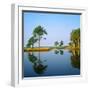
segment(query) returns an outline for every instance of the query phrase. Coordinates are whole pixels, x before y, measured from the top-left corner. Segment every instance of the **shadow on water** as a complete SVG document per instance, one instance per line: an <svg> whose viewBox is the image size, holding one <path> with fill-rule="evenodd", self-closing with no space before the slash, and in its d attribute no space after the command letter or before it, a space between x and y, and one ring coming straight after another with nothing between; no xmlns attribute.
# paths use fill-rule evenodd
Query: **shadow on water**
<svg viewBox="0 0 90 90"><path fill-rule="evenodd" d="M47 67L48 66L43 63L45 62L40 59L40 52L38 52L38 56L37 58L34 54L34 52L30 53L28 53L28 58L29 60L32 64L32 66L34 70L37 74L43 74Z"/></svg>
<svg viewBox="0 0 90 90"><path fill-rule="evenodd" d="M69 51L72 53L71 58L71 65L75 68L81 69L80 68L80 50L71 50L73 51Z"/></svg>

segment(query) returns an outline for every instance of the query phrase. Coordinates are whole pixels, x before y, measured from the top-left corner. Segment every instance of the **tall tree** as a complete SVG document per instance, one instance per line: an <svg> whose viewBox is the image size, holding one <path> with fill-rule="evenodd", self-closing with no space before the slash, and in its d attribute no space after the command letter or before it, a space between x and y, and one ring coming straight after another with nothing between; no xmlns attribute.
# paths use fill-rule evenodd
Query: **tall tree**
<svg viewBox="0 0 90 90"><path fill-rule="evenodd" d="M80 45L80 28L76 29L74 29L71 33L71 38L70 36L71 41L75 44L75 48L76 47Z"/></svg>
<svg viewBox="0 0 90 90"><path fill-rule="evenodd" d="M47 34L46 30L42 27L41 26L37 26L34 30L33 33L34 37L38 39L39 43L38 41L39 48L40 46L40 41L44 34L45 35L46 34L47 36Z"/></svg>
<svg viewBox="0 0 90 90"><path fill-rule="evenodd" d="M36 39L32 36L33 37L29 38L27 45L27 47L32 47L33 48L34 47L34 43L36 43L38 39Z"/></svg>

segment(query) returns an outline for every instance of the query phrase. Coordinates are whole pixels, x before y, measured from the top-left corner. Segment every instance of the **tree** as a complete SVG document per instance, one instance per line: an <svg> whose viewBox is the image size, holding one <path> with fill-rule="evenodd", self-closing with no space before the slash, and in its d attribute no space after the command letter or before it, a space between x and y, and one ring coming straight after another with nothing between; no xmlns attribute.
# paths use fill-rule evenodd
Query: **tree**
<svg viewBox="0 0 90 90"><path fill-rule="evenodd" d="M80 28L76 29L74 29L71 33L71 37L70 38L73 43L74 43L75 47L76 47L80 45Z"/></svg>
<svg viewBox="0 0 90 90"><path fill-rule="evenodd" d="M72 46L72 43L71 42L67 43L70 45L68 46Z"/></svg>
<svg viewBox="0 0 90 90"><path fill-rule="evenodd" d="M63 44L63 41L61 39L60 46L64 45Z"/></svg>
<svg viewBox="0 0 90 90"><path fill-rule="evenodd" d="M57 40L54 44L55 44L56 47L57 45L58 47L59 43Z"/></svg>
<svg viewBox="0 0 90 90"><path fill-rule="evenodd" d="M32 36L33 37L29 38L27 45L27 47L32 47L33 48L34 47L34 43L37 42L38 39L36 39Z"/></svg>
<svg viewBox="0 0 90 90"><path fill-rule="evenodd" d="M38 41L39 48L40 46L40 41L43 35L46 34L47 36L47 33L43 27L39 26L38 26L34 29L33 34L33 36L38 39L39 43Z"/></svg>
<svg viewBox="0 0 90 90"><path fill-rule="evenodd" d="M68 43L70 47L73 47L73 42L70 42Z"/></svg>

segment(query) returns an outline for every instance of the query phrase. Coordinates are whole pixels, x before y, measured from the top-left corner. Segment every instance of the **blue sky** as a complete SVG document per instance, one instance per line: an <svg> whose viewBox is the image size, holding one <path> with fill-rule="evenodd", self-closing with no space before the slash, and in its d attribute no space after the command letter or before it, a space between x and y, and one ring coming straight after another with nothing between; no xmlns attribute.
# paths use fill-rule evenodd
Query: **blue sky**
<svg viewBox="0 0 90 90"><path fill-rule="evenodd" d="M39 25L40 25L47 31L48 35L46 35L42 36L46 38L46 40L42 39L41 42L41 46L50 46L54 45L55 40L56 41L60 41L63 40L65 45L69 43L70 41L70 34L72 30L80 27L80 15L70 14L64 14L56 13L58 14L52 13L39 13L35 12L37 13L33 12L24 12L24 46L26 46L28 40L32 35L33 29ZM34 45L37 46L37 43Z"/></svg>

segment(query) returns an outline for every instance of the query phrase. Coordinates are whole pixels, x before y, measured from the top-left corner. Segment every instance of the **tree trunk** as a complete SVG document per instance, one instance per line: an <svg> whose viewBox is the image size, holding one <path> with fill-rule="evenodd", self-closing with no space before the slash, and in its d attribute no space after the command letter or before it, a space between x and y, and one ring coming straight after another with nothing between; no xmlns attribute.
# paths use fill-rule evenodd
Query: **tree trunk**
<svg viewBox="0 0 90 90"><path fill-rule="evenodd" d="M32 45L32 49L34 47L33 43Z"/></svg>
<svg viewBox="0 0 90 90"><path fill-rule="evenodd" d="M80 39L78 39L78 48L80 48Z"/></svg>
<svg viewBox="0 0 90 90"><path fill-rule="evenodd" d="M39 46L39 62L40 60L40 35L39 38L39 44L38 42Z"/></svg>
<svg viewBox="0 0 90 90"><path fill-rule="evenodd" d="M34 45L33 43L33 47L34 49Z"/></svg>
<svg viewBox="0 0 90 90"><path fill-rule="evenodd" d="M77 47L77 42L75 41L74 40L75 48Z"/></svg>
<svg viewBox="0 0 90 90"><path fill-rule="evenodd" d="M40 35L39 37L39 49L40 47Z"/></svg>

